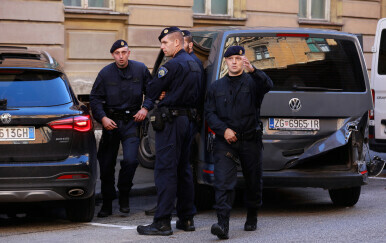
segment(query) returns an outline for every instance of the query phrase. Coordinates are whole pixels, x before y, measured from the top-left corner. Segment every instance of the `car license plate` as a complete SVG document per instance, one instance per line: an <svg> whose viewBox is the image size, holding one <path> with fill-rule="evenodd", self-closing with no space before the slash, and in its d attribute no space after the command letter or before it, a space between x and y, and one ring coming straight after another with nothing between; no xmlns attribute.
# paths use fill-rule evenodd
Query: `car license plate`
<svg viewBox="0 0 386 243"><path fill-rule="evenodd" d="M11 141L30 140L35 140L35 127L0 127L0 141Z"/></svg>
<svg viewBox="0 0 386 243"><path fill-rule="evenodd" d="M319 119L297 119L277 118L269 118L269 129L276 130L319 130L320 128L320 124Z"/></svg>

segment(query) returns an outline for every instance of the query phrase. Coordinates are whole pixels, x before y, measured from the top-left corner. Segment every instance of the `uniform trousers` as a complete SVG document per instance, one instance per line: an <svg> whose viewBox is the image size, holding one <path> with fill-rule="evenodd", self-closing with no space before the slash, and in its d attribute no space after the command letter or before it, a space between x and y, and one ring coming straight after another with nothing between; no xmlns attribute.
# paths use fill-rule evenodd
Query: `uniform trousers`
<svg viewBox="0 0 386 243"><path fill-rule="evenodd" d="M101 191L104 199L109 200L116 198L115 181L115 167L120 143L122 143L123 157L119 174L117 186L119 191L126 194L130 192L133 183L132 183L136 169L138 165L137 155L138 153L139 139L137 131L139 124L132 120L125 122L121 120L116 121L118 128L111 130L103 129L102 137L99 145L98 154L98 159L100 167Z"/></svg>
<svg viewBox="0 0 386 243"><path fill-rule="evenodd" d="M214 177L215 201L216 199L215 208L217 213L226 217L229 217L232 207L235 195L235 187L237 183L237 164L234 159L230 158L228 153L232 154L235 158L239 158L245 182L244 201L245 206L249 209L257 209L261 207L262 203L262 142L260 137L252 140L240 140L229 145L224 138L216 137L214 148Z"/></svg>
<svg viewBox="0 0 386 243"><path fill-rule="evenodd" d="M178 217L183 220L192 218L196 213L196 209L194 205L194 189L192 172L189 160L189 153L192 140L192 131L195 124L189 120L187 116L178 116L173 118L173 122L166 122L164 130L156 132L155 138L156 146L156 158L154 175L155 179L155 184L157 192L157 209L153 220L170 219L174 206L174 202L177 197L176 209Z"/></svg>

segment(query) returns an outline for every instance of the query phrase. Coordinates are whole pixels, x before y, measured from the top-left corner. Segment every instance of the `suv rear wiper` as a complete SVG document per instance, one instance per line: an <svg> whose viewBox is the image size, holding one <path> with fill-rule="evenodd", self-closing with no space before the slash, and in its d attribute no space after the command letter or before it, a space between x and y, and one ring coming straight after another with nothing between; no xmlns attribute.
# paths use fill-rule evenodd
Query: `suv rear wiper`
<svg viewBox="0 0 386 243"><path fill-rule="evenodd" d="M296 90L314 91L343 91L343 89L337 89L321 87L312 87L300 86L294 85L292 88Z"/></svg>

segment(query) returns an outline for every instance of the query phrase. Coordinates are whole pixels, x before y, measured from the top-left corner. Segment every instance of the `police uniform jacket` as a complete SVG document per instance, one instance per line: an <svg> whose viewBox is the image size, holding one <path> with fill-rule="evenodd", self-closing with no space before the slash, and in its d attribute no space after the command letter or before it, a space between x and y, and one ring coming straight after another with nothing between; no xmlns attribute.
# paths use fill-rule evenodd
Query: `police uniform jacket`
<svg viewBox="0 0 386 243"><path fill-rule="evenodd" d="M188 54L196 61L199 66L202 73L201 72L201 76L200 89L201 91L198 104L197 106L202 110L203 105L204 101L205 91L206 84L205 79L205 74L202 62L201 61L194 53L195 52L192 52Z"/></svg>
<svg viewBox="0 0 386 243"><path fill-rule="evenodd" d="M273 87L273 82L263 71L256 69L251 73L242 73L240 79L236 84L232 84L229 76L227 75L211 84L207 94L205 105L205 116L209 126L215 133L223 136L226 129L229 128L233 130L237 133L241 133L253 130L259 127L260 107L265 94Z"/></svg>
<svg viewBox="0 0 386 243"><path fill-rule="evenodd" d="M158 107L165 106L171 108L196 108L200 94L201 71L199 66L193 58L183 50L180 50L172 59L159 68L158 73L148 84L148 97L154 102L160 95L162 91L166 91L166 96L158 103Z"/></svg>
<svg viewBox="0 0 386 243"><path fill-rule="evenodd" d="M131 60L129 60L128 65L125 69L121 70L114 62L106 66L99 72L92 89L90 96L90 104L95 120L101 122L102 118L106 115L106 109L127 110L138 110L141 108L142 102L144 107L150 110L153 108L153 104L150 99L146 97L144 101L143 100L143 95L145 92L148 81L152 78L147 68L143 63Z"/></svg>

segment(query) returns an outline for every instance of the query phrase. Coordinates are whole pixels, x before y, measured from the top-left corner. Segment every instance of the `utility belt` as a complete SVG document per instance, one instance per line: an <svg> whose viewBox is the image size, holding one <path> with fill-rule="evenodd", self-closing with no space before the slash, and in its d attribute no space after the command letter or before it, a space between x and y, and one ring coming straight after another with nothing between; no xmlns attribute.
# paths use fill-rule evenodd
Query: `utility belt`
<svg viewBox="0 0 386 243"><path fill-rule="evenodd" d="M120 120L125 122L126 123L130 121L131 119L135 119L132 117L140 110L138 109L132 109L134 110L126 109L122 110L116 109L111 109L111 108L105 110L107 117L108 117L113 120L116 121Z"/></svg>
<svg viewBox="0 0 386 243"><path fill-rule="evenodd" d="M178 108L158 107L154 110L153 114L150 117L150 121L152 124L154 130L157 131L161 131L164 129L166 122L170 122L169 123L173 122L174 118L178 116L186 116L188 117L190 121L197 121L198 117L197 109L191 108L182 109Z"/></svg>
<svg viewBox="0 0 386 243"><path fill-rule="evenodd" d="M244 141L259 139L261 140L262 136L263 133L261 127L262 129L262 124L259 123L259 127L257 129L253 129L240 133L236 133L237 140Z"/></svg>

